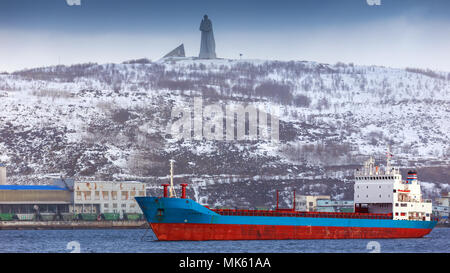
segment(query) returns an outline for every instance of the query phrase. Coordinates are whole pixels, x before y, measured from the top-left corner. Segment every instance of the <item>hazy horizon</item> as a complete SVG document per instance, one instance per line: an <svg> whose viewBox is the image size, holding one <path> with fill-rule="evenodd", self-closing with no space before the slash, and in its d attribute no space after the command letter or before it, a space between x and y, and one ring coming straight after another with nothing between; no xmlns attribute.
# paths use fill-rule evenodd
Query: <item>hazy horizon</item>
<svg viewBox="0 0 450 273"><path fill-rule="evenodd" d="M105 63L119 63L131 59L146 58L156 61L183 42L188 56L198 56L200 41L200 32L198 28L203 14L208 14L213 23L217 56L221 58L238 59L241 53L243 59L287 60L303 60L334 64L338 62L353 63L359 65L375 65L399 68L412 67L450 72L450 1L440 0L421 1L417 0L381 0L381 6L369 6L365 0L277 1L257 0L235 1L189 1L171 0L167 1L81 0L81 5L70 6L63 0L34 1L30 0L5 0L0 3L0 71L12 72L20 69L62 64L67 65L90 62Z"/></svg>

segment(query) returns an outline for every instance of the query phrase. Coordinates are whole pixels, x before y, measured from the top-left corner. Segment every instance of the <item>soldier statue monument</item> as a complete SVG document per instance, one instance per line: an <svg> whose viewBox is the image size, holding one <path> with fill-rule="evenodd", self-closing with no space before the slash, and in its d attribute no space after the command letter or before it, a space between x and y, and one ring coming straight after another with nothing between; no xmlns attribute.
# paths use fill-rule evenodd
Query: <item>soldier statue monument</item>
<svg viewBox="0 0 450 273"><path fill-rule="evenodd" d="M201 38L201 42L200 49L199 58L204 59L214 59L216 58L215 47L215 42L213 33L212 24L211 20L209 19L207 15L204 15L204 17L200 24Z"/></svg>

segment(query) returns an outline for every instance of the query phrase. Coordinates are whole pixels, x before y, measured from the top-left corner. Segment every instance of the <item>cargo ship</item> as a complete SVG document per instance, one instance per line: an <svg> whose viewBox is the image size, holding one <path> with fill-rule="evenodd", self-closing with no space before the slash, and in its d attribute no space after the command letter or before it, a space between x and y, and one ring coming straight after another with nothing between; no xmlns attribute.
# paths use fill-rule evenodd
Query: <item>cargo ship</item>
<svg viewBox="0 0 450 273"><path fill-rule="evenodd" d="M163 184L163 197L135 197L138 203L158 240L166 241L181 240L273 240L296 239L370 239L393 238L419 238L428 234L437 225L437 219L432 216L432 203L422 199L420 184L415 171L409 171L407 179L403 180L399 169L390 165L390 153L388 153L387 165L383 168L376 166L373 158L367 160L361 170L355 170L354 199L354 212L346 213L299 211L295 210L295 206L291 209L278 209L278 190L276 210L218 209L210 208L186 197L186 184L181 184L182 189L181 198L176 197L173 184L173 162L171 162L170 184Z"/></svg>

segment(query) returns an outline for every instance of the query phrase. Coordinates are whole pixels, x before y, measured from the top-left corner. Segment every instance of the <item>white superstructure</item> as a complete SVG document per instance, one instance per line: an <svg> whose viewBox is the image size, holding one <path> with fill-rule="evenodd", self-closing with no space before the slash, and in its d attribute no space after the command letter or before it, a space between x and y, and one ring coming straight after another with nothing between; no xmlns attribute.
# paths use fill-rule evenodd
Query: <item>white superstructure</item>
<svg viewBox="0 0 450 273"><path fill-rule="evenodd" d="M354 197L355 205L355 212L384 213L392 213L394 220L419 220L430 221L432 212L432 203L422 199L421 188L415 171L409 171L407 179L403 181L399 168L390 166L390 152L388 151L387 165L383 168L375 165L375 161L372 157L364 163L363 169L355 171Z"/></svg>

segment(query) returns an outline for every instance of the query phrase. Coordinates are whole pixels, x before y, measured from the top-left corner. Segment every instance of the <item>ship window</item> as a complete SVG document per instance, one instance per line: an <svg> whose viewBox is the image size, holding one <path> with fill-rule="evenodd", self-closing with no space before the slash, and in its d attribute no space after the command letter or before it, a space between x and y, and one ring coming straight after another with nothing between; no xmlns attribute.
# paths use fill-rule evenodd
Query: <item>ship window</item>
<svg viewBox="0 0 450 273"><path fill-rule="evenodd" d="M368 195L366 195L366 198L368 198Z"/></svg>
<svg viewBox="0 0 450 273"><path fill-rule="evenodd" d="M378 196L381 198L381 195Z"/></svg>
<svg viewBox="0 0 450 273"><path fill-rule="evenodd" d="M86 191L84 192L85 200L91 200L91 192L90 191Z"/></svg>
<svg viewBox="0 0 450 273"><path fill-rule="evenodd" d="M396 212L395 215L398 216L398 212Z"/></svg>
<svg viewBox="0 0 450 273"><path fill-rule="evenodd" d="M400 205L397 203L394 205L397 207Z"/></svg>
<svg viewBox="0 0 450 273"><path fill-rule="evenodd" d="M396 189L394 189L393 192L396 193Z"/></svg>
<svg viewBox="0 0 450 273"><path fill-rule="evenodd" d="M381 189L381 186L378 187Z"/></svg>
<svg viewBox="0 0 450 273"><path fill-rule="evenodd" d="M103 200L109 200L109 195L107 191L102 191L102 194Z"/></svg>

